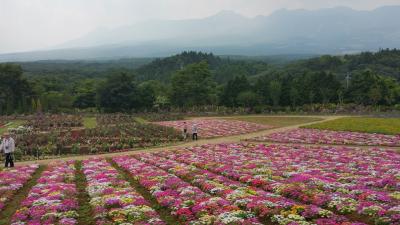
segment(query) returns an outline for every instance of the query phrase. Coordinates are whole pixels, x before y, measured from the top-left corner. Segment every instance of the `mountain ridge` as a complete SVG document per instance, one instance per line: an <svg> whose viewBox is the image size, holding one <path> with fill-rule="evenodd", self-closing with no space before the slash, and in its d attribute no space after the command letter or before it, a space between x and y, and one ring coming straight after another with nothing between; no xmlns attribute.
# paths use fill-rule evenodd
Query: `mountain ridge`
<svg viewBox="0 0 400 225"><path fill-rule="evenodd" d="M232 11L222 11L214 15L200 19L181 20L151 21L105 30L98 29L79 39L73 40L65 43L62 49L57 49L29 52L5 54L0 54L0 61L22 61L54 59L86 59L136 57L161 57L178 53L187 50L212 52L218 55L227 54L250 55L303 54L342 54L366 51L376 51L382 48L400 48L400 27L396 21L400 21L400 6L384 6L370 11L360 10L355 10L345 7L339 7L314 10L279 10L267 16L246 17Z"/></svg>

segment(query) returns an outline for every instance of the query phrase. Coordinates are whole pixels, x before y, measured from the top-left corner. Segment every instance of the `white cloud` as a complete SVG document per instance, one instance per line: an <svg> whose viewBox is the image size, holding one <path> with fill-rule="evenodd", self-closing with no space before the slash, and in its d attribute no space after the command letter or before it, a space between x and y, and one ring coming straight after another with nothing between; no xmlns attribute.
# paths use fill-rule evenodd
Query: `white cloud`
<svg viewBox="0 0 400 225"><path fill-rule="evenodd" d="M211 15L223 10L232 10L247 16L266 15L278 9L283 8L295 9L302 8L312 9L339 6L347 6L358 9L372 9L381 5L400 4L400 0L292 0L169 0L0 0L0 52L23 51L50 47L81 36L99 27L115 27L151 19L176 19L199 18Z"/></svg>

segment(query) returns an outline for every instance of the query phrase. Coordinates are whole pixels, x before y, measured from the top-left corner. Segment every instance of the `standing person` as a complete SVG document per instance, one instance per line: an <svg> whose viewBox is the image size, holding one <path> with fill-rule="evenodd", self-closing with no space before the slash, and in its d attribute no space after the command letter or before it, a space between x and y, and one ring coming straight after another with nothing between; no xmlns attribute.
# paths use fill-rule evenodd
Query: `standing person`
<svg viewBox="0 0 400 225"><path fill-rule="evenodd" d="M183 136L185 141L187 138L187 133L188 129L187 124L188 123L184 122L183 127Z"/></svg>
<svg viewBox="0 0 400 225"><path fill-rule="evenodd" d="M198 138L198 129L197 124L193 124L192 129L192 140L196 140L197 142Z"/></svg>
<svg viewBox="0 0 400 225"><path fill-rule="evenodd" d="M13 138L11 137L10 137L9 133L5 133L4 136L4 138L1 143L0 147L0 151L3 151L5 155L5 167L8 167L10 164L10 167L14 167L13 157L13 153L15 149L15 142Z"/></svg>

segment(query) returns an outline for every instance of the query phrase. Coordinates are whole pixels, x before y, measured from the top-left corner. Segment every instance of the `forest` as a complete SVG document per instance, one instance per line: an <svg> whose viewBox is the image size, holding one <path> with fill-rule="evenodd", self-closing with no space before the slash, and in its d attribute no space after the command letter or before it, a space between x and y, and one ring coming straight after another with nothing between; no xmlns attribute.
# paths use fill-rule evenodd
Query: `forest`
<svg viewBox="0 0 400 225"><path fill-rule="evenodd" d="M43 61L0 64L0 114L23 114L39 112L49 112L53 113L81 111L122 112L164 111L176 109L184 110L193 107L209 106L242 107L253 111L267 108L272 110L284 107L293 110L306 105L340 105L351 104L355 105L396 107L400 100L400 49L385 49L374 53L364 52L359 54L335 56L325 55L307 59L279 61L261 57L216 56L211 53L195 52L191 51L165 58L143 58L102 61Z"/></svg>

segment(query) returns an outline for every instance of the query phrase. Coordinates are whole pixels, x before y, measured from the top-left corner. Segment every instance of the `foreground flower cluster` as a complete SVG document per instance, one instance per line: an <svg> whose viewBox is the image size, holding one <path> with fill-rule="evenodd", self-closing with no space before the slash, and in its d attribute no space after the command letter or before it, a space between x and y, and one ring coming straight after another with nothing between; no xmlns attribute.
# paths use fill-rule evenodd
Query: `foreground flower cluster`
<svg viewBox="0 0 400 225"><path fill-rule="evenodd" d="M34 164L33 165L27 166L16 167L8 169L1 170L0 173L0 212L4 207L6 202L8 202L12 197L32 176L39 166L40 165Z"/></svg>
<svg viewBox="0 0 400 225"><path fill-rule="evenodd" d="M179 156L166 152L161 152L157 154L142 154L134 156L142 161L156 166L188 181L202 190L212 195L215 195L226 199L232 204L242 209L251 211L264 221L280 221L285 224L291 222L296 223L309 224L313 223L318 224L325 224L329 223L340 224L351 224L345 217L336 215L330 211L322 209L314 205L305 205L273 193L264 191L259 188L250 186L245 184L194 166L190 159L186 161L188 163L183 163L167 158L179 158Z"/></svg>
<svg viewBox="0 0 400 225"><path fill-rule="evenodd" d="M77 198L76 199L77 193L74 181L75 179L75 169L73 161L63 162L65 161L59 161L49 165L38 180L36 185L31 189L27 198L22 203L20 209L17 210L12 219L12 225L32 224L55 224L72 225L77 223L76 219L78 215L76 211L78 207Z"/></svg>
<svg viewBox="0 0 400 225"><path fill-rule="evenodd" d="M91 198L90 204L93 206L94 212L94 216L96 220L96 224L102 225L115 224L138 224L136 225L145 224L161 225L165 224L159 217L155 210L151 208L149 203L131 187L129 183L122 178L117 170L110 165L106 160L98 158L95 158L83 161L83 171L87 180L87 189L88 193Z"/></svg>
<svg viewBox="0 0 400 225"><path fill-rule="evenodd" d="M118 165L130 173L143 186L151 193L161 206L167 207L180 222L186 224L238 224L260 224L253 213L247 210L243 210L236 206L231 204L227 199L220 197L214 197L205 193L197 187L193 186L176 176L161 169L133 158L126 156L113 158Z"/></svg>
<svg viewBox="0 0 400 225"><path fill-rule="evenodd" d="M190 163L196 166L247 184L254 187L259 187L266 191L281 195L307 204L311 204L346 215L350 214L352 218L359 218L366 223L387 224L400 224L400 156L397 152L375 149L363 150L356 148L322 147L311 147L274 145L270 146L247 144L233 144L221 145L207 145L189 148L190 151L182 150L170 156L179 161Z"/></svg>
<svg viewBox="0 0 400 225"><path fill-rule="evenodd" d="M365 133L354 132L340 131L320 130L316 129L303 129L301 128L288 131L275 133L264 136L254 138L252 141L269 141L287 143L297 143L320 144L360 145L379 146L400 146L400 136L392 135L377 134Z"/></svg>
<svg viewBox="0 0 400 225"><path fill-rule="evenodd" d="M228 136L254 132L259 130L273 128L270 126L253 123L241 121L231 120L209 119L195 119L191 120L167 121L157 122L157 124L170 127L173 127L181 131L183 130L185 121L187 126L189 134L192 132L192 125L196 124L198 128L198 133L199 137L205 138L223 136Z"/></svg>

